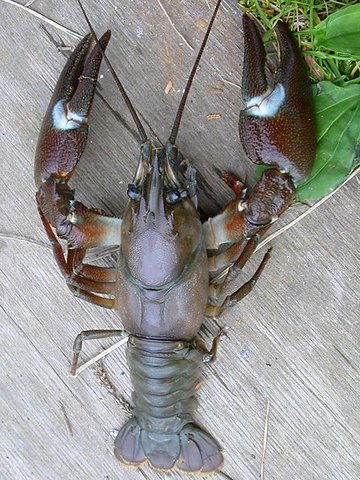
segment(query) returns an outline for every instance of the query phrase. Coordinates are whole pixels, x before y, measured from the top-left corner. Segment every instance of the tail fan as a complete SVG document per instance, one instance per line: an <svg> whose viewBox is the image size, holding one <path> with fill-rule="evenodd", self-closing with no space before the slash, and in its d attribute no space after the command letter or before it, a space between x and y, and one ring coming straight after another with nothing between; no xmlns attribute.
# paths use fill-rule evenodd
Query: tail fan
<svg viewBox="0 0 360 480"><path fill-rule="evenodd" d="M134 416L121 429L115 441L115 457L124 464L136 466L148 461L153 468L161 470L171 470L175 468L182 471L193 473L197 472L202 473L209 473L217 470L223 465L223 457L220 446L212 436L197 425L192 423L185 425L179 433L166 433L152 432L142 428Z"/></svg>

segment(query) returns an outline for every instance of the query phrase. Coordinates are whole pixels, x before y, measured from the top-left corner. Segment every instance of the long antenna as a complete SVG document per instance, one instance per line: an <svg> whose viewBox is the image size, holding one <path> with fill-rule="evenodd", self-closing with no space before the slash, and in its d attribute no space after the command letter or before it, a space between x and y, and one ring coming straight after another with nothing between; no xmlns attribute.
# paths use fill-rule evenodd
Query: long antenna
<svg viewBox="0 0 360 480"><path fill-rule="evenodd" d="M176 139L184 109L185 105L191 86L194 77L202 55L204 50L210 33L216 16L222 0L218 0L215 9L213 13L201 46L190 74L178 109L172 129L168 142L174 146Z"/></svg>
<svg viewBox="0 0 360 480"><path fill-rule="evenodd" d="M125 103L131 114L135 123L142 142L143 143L147 141L148 139L143 126L124 88L111 64L106 54L99 41L93 28L82 4L80 0L77 0L85 19L94 38L97 44L101 50L104 59L124 99Z"/></svg>

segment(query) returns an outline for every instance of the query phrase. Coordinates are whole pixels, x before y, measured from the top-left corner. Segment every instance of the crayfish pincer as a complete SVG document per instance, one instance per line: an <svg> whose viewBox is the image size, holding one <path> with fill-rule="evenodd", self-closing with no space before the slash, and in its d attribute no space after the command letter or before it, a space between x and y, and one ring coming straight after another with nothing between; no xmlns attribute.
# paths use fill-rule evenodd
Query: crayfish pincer
<svg viewBox="0 0 360 480"><path fill-rule="evenodd" d="M98 210L89 208L75 199L74 190L67 185L86 146L89 121L100 65L110 38L109 30L98 41L89 22L91 32L79 44L70 57L59 79L43 123L36 155L35 178L38 190L36 196L39 212L59 267L71 291L79 297L100 306L117 310L124 326L121 330L93 330L80 332L75 341L71 372L75 373L83 341L98 338L127 335L127 358L133 384L133 415L120 430L115 441L115 455L123 464L136 466L147 462L154 468L165 470L177 469L188 472L212 472L218 470L224 461L221 448L215 439L195 423L196 393L199 386L202 364L214 361L223 330L215 337L209 351L197 336L205 316L216 317L227 307L235 304L250 292L270 256L266 254L253 278L234 292L230 283L253 252L259 239L292 202L296 184L308 175L314 155L315 146L311 94L303 60L286 26L280 22L276 30L280 51L280 66L271 86L265 75L265 53L257 27L248 15L243 16L245 45L243 95L246 107L240 116L240 136L245 150L252 162L270 165L249 195L228 173L226 180L237 196L221 213L202 224L197 210L196 185L193 167L184 166L175 144L187 97L220 4L219 0L189 78L168 140L163 147L155 147L149 139L119 79L113 74L141 137L140 157L134 177L128 188L128 202L122 219L110 216ZM119 256L116 266L106 268L86 262L87 249L116 247Z"/></svg>

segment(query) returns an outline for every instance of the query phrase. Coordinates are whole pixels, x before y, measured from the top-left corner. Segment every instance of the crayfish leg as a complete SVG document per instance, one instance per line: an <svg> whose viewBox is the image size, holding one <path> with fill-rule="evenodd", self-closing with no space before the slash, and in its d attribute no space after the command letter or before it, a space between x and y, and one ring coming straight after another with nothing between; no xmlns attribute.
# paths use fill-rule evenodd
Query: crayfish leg
<svg viewBox="0 0 360 480"><path fill-rule="evenodd" d="M196 348L202 355L204 363L210 364L215 362L217 358L217 352L219 344L222 339L226 334L226 328L221 328L219 332L213 339L212 344L210 350L208 350L204 342L196 337L194 344Z"/></svg>
<svg viewBox="0 0 360 480"><path fill-rule="evenodd" d="M114 308L115 304L115 300L96 295L93 293L110 294L115 295L115 279L112 272L106 279L109 270L98 266L95 270L91 270L93 274L89 277L77 274L76 269L78 260L76 260L76 248L74 253L69 254L66 260L63 249L49 222L45 216L39 204L38 205L38 210L46 232L52 246L54 256L61 272L66 280L68 285L75 294L78 290L79 295L87 297L86 292L92 293L87 300L101 305L105 302L107 308ZM86 249L83 249L81 256L85 255ZM97 277L95 274L97 271Z"/></svg>
<svg viewBox="0 0 360 480"><path fill-rule="evenodd" d="M82 350L82 346L84 341L94 340L99 339L115 337L120 337L128 335L125 330L88 330L80 332L77 336L74 341L73 348L73 358L70 369L70 375L75 376L77 368L79 356Z"/></svg>
<svg viewBox="0 0 360 480"><path fill-rule="evenodd" d="M110 267L101 267L93 265L83 263L83 260L86 254L86 249L76 248L78 249L68 249L67 262L71 270L75 273L94 281L105 283L114 283L117 277L117 273L116 268Z"/></svg>
<svg viewBox="0 0 360 480"><path fill-rule="evenodd" d="M93 36L89 34L81 40L67 62L59 78L43 122L36 153L35 168L35 180L38 190L36 197L39 213L46 232L51 243L56 261L70 289L77 295L89 301L108 308L114 308L115 283L116 279L115 270L82 263L88 248L97 247L119 246L121 235L121 220L90 208L75 200L74 191L69 187L68 183L83 152L87 143L89 119L95 93L96 84L103 55L110 38L108 30L90 52ZM60 242L60 239L67 241L64 249ZM113 298L102 297L110 294Z"/></svg>
<svg viewBox="0 0 360 480"><path fill-rule="evenodd" d="M263 172L261 177L247 197L237 198L228 204L221 214L208 220L204 225L205 241L208 251L216 253L210 259L211 291L210 302L216 305L208 305L207 314L211 316L218 316L223 309L236 303L251 291L269 258L267 253L252 279L231 295L227 296L222 303L219 299L222 292L241 270L254 251L257 243L279 216L291 206L295 193L295 186L309 175L314 160L316 143L312 94L304 60L286 24L279 21L275 29L279 48L279 66L273 79L269 83L265 70L266 54L260 32L255 21L247 14L243 14L244 43L244 61L242 87L242 95L246 108L240 113L239 126L240 139L248 158L254 163L271 167ZM234 182L230 177L230 186L236 193Z"/></svg>
<svg viewBox="0 0 360 480"><path fill-rule="evenodd" d="M218 318L226 308L234 306L247 296L255 286L265 267L270 258L271 249L269 249L263 258L258 268L250 279L234 292L226 296L222 302L219 302L219 298L225 289L229 288L232 278L232 266L228 271L229 281L226 276L224 283L217 285L210 285L210 302L207 306L205 316L212 318ZM237 275L237 271L235 275Z"/></svg>

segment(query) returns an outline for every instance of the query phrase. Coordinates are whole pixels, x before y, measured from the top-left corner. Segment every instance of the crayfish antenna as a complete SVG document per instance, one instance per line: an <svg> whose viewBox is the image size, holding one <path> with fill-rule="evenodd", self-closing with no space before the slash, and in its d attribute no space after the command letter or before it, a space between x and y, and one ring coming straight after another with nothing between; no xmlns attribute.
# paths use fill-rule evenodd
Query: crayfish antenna
<svg viewBox="0 0 360 480"><path fill-rule="evenodd" d="M102 53L104 59L124 100L126 105L130 112L137 128L142 143L145 143L148 139L143 126L120 80L100 43L84 8L80 0L77 0L86 21L97 45L100 49Z"/></svg>
<svg viewBox="0 0 360 480"><path fill-rule="evenodd" d="M200 61L212 28L215 19L222 0L218 0L212 16L204 38L201 46L192 69L185 88L175 119L170 136L168 140L168 144L174 145L175 143L184 109L191 86L198 66Z"/></svg>

